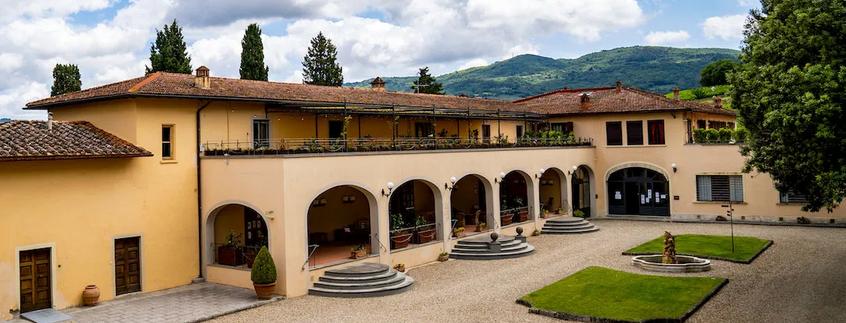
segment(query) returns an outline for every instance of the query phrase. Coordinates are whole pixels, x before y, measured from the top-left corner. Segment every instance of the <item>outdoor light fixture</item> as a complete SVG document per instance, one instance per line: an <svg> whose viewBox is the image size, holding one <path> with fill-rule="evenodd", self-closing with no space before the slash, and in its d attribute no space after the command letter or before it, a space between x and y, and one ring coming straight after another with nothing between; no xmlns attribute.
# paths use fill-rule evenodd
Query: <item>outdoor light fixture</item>
<svg viewBox="0 0 846 323"><path fill-rule="evenodd" d="M444 186L446 190L453 190L457 181L457 178L455 177L450 177L450 183L445 183L445 185Z"/></svg>
<svg viewBox="0 0 846 323"><path fill-rule="evenodd" d="M541 178L544 173L545 173L545 169L544 168L540 168L538 173L537 173L535 177L537 178Z"/></svg>
<svg viewBox="0 0 846 323"><path fill-rule="evenodd" d="M495 178L495 183L499 184L500 183L503 181L506 175L504 172L500 172L499 176Z"/></svg>
<svg viewBox="0 0 846 323"><path fill-rule="evenodd" d="M389 182L386 184L387 188L387 193L385 189L382 189L382 195L387 197L390 196L394 187L394 183L393 182Z"/></svg>
<svg viewBox="0 0 846 323"><path fill-rule="evenodd" d="M674 173L678 172L677 171L677 165L676 163L672 163L671 166Z"/></svg>
<svg viewBox="0 0 846 323"><path fill-rule="evenodd" d="M572 170L573 171L567 172L571 175L575 173L578 168L578 167L574 165L573 167L572 165Z"/></svg>

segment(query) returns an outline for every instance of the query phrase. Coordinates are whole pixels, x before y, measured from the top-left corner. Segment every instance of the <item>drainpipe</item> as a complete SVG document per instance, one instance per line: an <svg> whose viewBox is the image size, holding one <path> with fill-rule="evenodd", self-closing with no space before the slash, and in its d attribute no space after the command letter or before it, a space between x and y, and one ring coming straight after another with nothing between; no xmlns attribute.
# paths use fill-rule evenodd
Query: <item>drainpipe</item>
<svg viewBox="0 0 846 323"><path fill-rule="evenodd" d="M201 139L200 112L208 106L212 101L201 101L195 113L196 139L195 137L196 142L195 149L197 149L196 154L197 184L197 203L198 207L197 211L198 227L198 253L199 257L198 266L198 273L197 280L203 280L203 246L204 246L203 239L203 223L202 225L203 211L202 203L201 168L200 151Z"/></svg>

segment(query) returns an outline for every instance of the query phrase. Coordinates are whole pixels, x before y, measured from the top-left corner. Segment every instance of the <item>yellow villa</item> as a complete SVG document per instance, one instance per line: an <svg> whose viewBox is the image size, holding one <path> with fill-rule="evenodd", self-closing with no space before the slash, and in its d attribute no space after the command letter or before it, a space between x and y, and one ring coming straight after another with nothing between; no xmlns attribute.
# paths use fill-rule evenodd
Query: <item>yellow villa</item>
<svg viewBox="0 0 846 323"><path fill-rule="evenodd" d="M443 253L456 253L456 246L495 232L506 238L543 229L547 220L580 214L588 218L637 217L691 221L725 220L727 202L734 205L734 221L795 223L800 216L819 224L846 222L846 212L841 208L832 213L802 213L802 196L778 193L767 173L741 173L744 160L734 139L704 143L695 136L697 129L735 128L735 112L723 108L718 100L712 105L681 101L617 84L599 88L559 90L511 102L478 98L388 92L378 77L369 90L212 77L204 66L192 74L159 73L28 103L26 109L48 111L48 121L10 121L0 125L0 220L0 319L31 310L80 306L86 285L99 285L102 300L188 284L197 279L252 289L249 269L259 248L267 245L278 269L276 293L290 297L319 293L323 275L341 267L364 263L413 266L435 261ZM506 240L503 249L518 250L519 240ZM529 254L531 245L519 248Z"/></svg>

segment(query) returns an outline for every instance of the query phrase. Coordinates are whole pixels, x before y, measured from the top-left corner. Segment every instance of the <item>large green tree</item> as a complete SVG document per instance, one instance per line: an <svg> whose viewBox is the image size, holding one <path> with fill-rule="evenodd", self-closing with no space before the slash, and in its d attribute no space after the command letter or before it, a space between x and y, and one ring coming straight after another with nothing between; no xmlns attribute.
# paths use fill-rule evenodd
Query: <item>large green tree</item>
<svg viewBox="0 0 846 323"><path fill-rule="evenodd" d="M54 96L70 92L81 91L81 78L78 66L71 64L56 64L53 70L53 77L54 81L51 90L51 96Z"/></svg>
<svg viewBox="0 0 846 323"><path fill-rule="evenodd" d="M187 47L182 34L182 29L177 23L174 19L171 25L164 25L163 30L157 30L155 43L151 45L150 54L151 67L145 67L147 73L162 71L164 72L183 73L191 73L192 69L191 64L191 59L187 52Z"/></svg>
<svg viewBox="0 0 846 323"><path fill-rule="evenodd" d="M728 83L727 78L727 74L733 71L737 64L734 60L719 60L704 67L700 72L700 84L703 86L709 86L724 85Z"/></svg>
<svg viewBox="0 0 846 323"><path fill-rule="evenodd" d="M444 94L443 87L441 83L437 82L433 76L429 74L429 67L419 68L418 78L415 82L414 80L411 89L417 93L440 94Z"/></svg>
<svg viewBox="0 0 846 323"><path fill-rule="evenodd" d="M771 174L779 191L790 191L806 195L809 203L803 209L816 212L824 207L830 211L840 203L846 194L846 99L846 42L846 4L841 0L763 0L761 9L752 11L745 28L745 37L740 66L728 77L734 88L732 95L733 104L738 110L742 122L749 131L749 137L741 152L747 157L747 171L756 170Z"/></svg>
<svg viewBox="0 0 846 323"><path fill-rule="evenodd" d="M245 31L245 34L241 42L242 46L240 69L240 79L267 81L269 69L264 62L264 58L263 45L261 37L262 32L259 26L255 23L249 25Z"/></svg>
<svg viewBox="0 0 846 323"><path fill-rule="evenodd" d="M303 78L305 83L309 84L329 86L341 86L343 83L342 67L337 63L337 48L332 44L331 40L327 38L320 32L317 36L311 39L311 43L307 53L303 60Z"/></svg>

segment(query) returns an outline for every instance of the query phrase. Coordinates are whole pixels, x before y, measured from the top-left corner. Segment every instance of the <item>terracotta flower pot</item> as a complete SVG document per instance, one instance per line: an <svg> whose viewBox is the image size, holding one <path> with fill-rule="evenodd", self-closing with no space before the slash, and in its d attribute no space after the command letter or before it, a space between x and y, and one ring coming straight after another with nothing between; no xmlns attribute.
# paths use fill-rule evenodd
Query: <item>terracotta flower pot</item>
<svg viewBox="0 0 846 323"><path fill-rule="evenodd" d="M268 284L258 284L254 283L254 289L256 293L257 298L261 300L266 300L271 298L275 289L276 282Z"/></svg>
<svg viewBox="0 0 846 323"><path fill-rule="evenodd" d="M412 235L412 233L400 233L402 234L398 234L391 236L391 239L392 249L399 249L407 247L409 245Z"/></svg>
<svg viewBox="0 0 846 323"><path fill-rule="evenodd" d="M436 230L434 229L430 229L428 230L423 230L419 231L416 233L417 237L417 243L421 244L430 242L434 240L435 240L436 234Z"/></svg>
<svg viewBox="0 0 846 323"><path fill-rule="evenodd" d="M501 225L508 225L512 223L513 217L511 214L506 214L501 216Z"/></svg>
<svg viewBox="0 0 846 323"><path fill-rule="evenodd" d="M99 288L95 285L87 285L82 293L83 303L86 306L92 306L97 305L100 296L100 292Z"/></svg>

